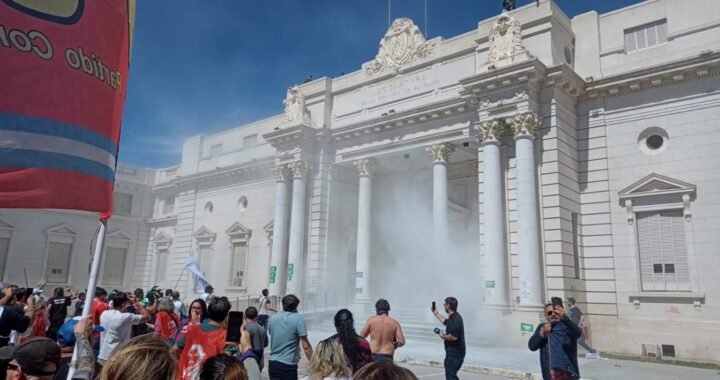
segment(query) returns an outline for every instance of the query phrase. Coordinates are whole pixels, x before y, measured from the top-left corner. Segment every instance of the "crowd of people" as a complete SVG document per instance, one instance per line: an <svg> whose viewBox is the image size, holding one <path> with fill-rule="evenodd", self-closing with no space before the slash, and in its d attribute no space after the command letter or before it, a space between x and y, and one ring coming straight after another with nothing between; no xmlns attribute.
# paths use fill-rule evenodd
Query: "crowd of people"
<svg viewBox="0 0 720 380"><path fill-rule="evenodd" d="M412 372L393 363L395 351L406 343L400 323L390 316L390 303L382 298L375 303L376 316L370 316L358 334L352 312L343 308L334 315L335 333L312 347L303 316L297 312L301 300L294 295L285 295L276 309L270 300L267 290L263 290L257 307L249 306L243 311L237 339L231 339L229 319L231 304L227 297L217 296L209 285L204 294L186 305L177 291L169 290L164 293L155 288L147 292L137 288L134 292L96 288L87 317L82 318L85 294L71 289L55 288L47 301L42 297L44 284L38 284L38 288L20 288L13 285L3 286L0 301L0 379L101 379L236 380L259 380L264 369L264 360L269 349L267 374L271 380L297 380L301 353L308 359L306 380L417 379ZM561 306L548 304L546 311L547 324L539 326L529 343L530 350L540 350L542 372L545 379L571 379L579 377L576 342L583 332L575 321L582 315L572 302L569 316ZM443 342L446 354L444 363L446 379L457 379L466 351L463 319L458 312L458 299L449 296L443 303L444 315L433 305L431 312L446 329L435 331ZM77 299L72 316L67 315L73 301Z"/></svg>
<svg viewBox="0 0 720 380"><path fill-rule="evenodd" d="M82 317L86 294L71 289L55 288L48 300L43 295L45 283L41 283L35 288L23 288L13 285L3 285L0 301L0 380L92 379L113 380L140 378L144 379L191 380L259 380L264 367L265 351L269 348L268 373L271 379L298 379L298 365L301 349L308 360L308 379L416 379L413 373L392 363L393 350L405 343L399 323L388 317L389 305L384 299L378 302L378 319L371 318L361 333L372 338L373 346L355 330L353 315L347 308L338 311L334 319L337 333L319 342L314 350L309 341L303 317L297 312L301 300L293 295L284 296L277 310L273 307L267 290L263 290L257 307L249 306L244 310L238 341L228 341L228 319L232 305L227 297L215 296L213 287L207 286L204 294L185 306L178 291L168 290L164 294L155 287L147 292L140 289L130 292L96 288L86 317ZM389 351L384 340L391 341Z"/></svg>

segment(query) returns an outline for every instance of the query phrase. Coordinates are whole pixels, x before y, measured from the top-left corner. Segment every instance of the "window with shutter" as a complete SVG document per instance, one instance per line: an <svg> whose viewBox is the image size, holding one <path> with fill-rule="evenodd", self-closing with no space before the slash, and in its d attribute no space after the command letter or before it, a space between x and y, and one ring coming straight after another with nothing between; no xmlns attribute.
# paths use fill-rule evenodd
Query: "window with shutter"
<svg viewBox="0 0 720 380"><path fill-rule="evenodd" d="M667 20L661 20L652 23L625 30L625 36L626 52L630 53L657 45L667 41Z"/></svg>
<svg viewBox="0 0 720 380"><path fill-rule="evenodd" d="M213 252L212 248L201 248L200 251L199 263L200 269L207 279L210 280L212 270L213 260Z"/></svg>
<svg viewBox="0 0 720 380"><path fill-rule="evenodd" d="M246 242L240 242L232 244L231 271L230 282L229 286L234 287L245 287L245 281L246 263L248 251L248 247Z"/></svg>
<svg viewBox="0 0 720 380"><path fill-rule="evenodd" d="M46 270L46 277L49 283L68 283L68 275L70 260L72 249L72 244L68 243L50 242L48 248L48 254Z"/></svg>
<svg viewBox="0 0 720 380"><path fill-rule="evenodd" d="M681 209L671 211L637 212L637 232L642 286L643 290L654 291L690 291L687 253L683 215Z"/></svg>
<svg viewBox="0 0 720 380"><path fill-rule="evenodd" d="M130 215L132 210L132 195L130 194L119 193L115 192L113 199L113 211L117 214Z"/></svg>
<svg viewBox="0 0 720 380"><path fill-rule="evenodd" d="M4 278L4 271L6 263L6 261L9 251L9 245L10 239L8 238L0 238L0 278Z"/></svg>
<svg viewBox="0 0 720 380"><path fill-rule="evenodd" d="M124 273L125 261L127 250L126 248L107 247L103 260L104 261L102 283L106 285L122 285L122 281Z"/></svg>

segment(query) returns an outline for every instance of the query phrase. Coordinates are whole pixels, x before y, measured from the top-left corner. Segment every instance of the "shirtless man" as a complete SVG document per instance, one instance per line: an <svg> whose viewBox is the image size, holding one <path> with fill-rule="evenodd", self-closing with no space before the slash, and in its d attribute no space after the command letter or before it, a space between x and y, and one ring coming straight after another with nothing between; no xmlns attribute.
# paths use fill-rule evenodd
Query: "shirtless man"
<svg viewBox="0 0 720 380"><path fill-rule="evenodd" d="M366 339L369 335L372 338L370 344L374 362L387 360L392 361L395 350L405 344L405 339L400 324L389 316L390 306L388 301L384 299L379 299L375 305L377 315L369 318L359 334Z"/></svg>

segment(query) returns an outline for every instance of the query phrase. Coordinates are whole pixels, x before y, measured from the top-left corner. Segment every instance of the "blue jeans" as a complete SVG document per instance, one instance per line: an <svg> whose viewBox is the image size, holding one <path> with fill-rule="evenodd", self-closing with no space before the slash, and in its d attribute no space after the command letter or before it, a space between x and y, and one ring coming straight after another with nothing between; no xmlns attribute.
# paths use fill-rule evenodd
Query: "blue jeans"
<svg viewBox="0 0 720 380"><path fill-rule="evenodd" d="M269 361L268 371L270 380L298 380L298 365L291 365L276 361Z"/></svg>
<svg viewBox="0 0 720 380"><path fill-rule="evenodd" d="M393 361L393 357L392 355L384 354L372 354L372 358L374 362L387 361Z"/></svg>
<svg viewBox="0 0 720 380"><path fill-rule="evenodd" d="M265 329L267 330L267 326L269 317L268 315L258 315L257 318L257 323Z"/></svg>
<svg viewBox="0 0 720 380"><path fill-rule="evenodd" d="M452 354L446 353L446 358L445 356L444 364L446 380L459 380L459 377L456 375L462 366L464 359L464 354L463 356Z"/></svg>

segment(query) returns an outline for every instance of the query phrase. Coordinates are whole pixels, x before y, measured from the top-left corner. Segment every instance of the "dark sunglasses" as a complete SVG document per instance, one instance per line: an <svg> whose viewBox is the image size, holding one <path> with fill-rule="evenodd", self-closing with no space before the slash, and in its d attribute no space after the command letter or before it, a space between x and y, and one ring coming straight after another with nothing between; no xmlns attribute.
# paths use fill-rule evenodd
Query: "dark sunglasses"
<svg viewBox="0 0 720 380"><path fill-rule="evenodd" d="M547 313L546 311L546 316L551 316L556 313L553 311L548 311Z"/></svg>

